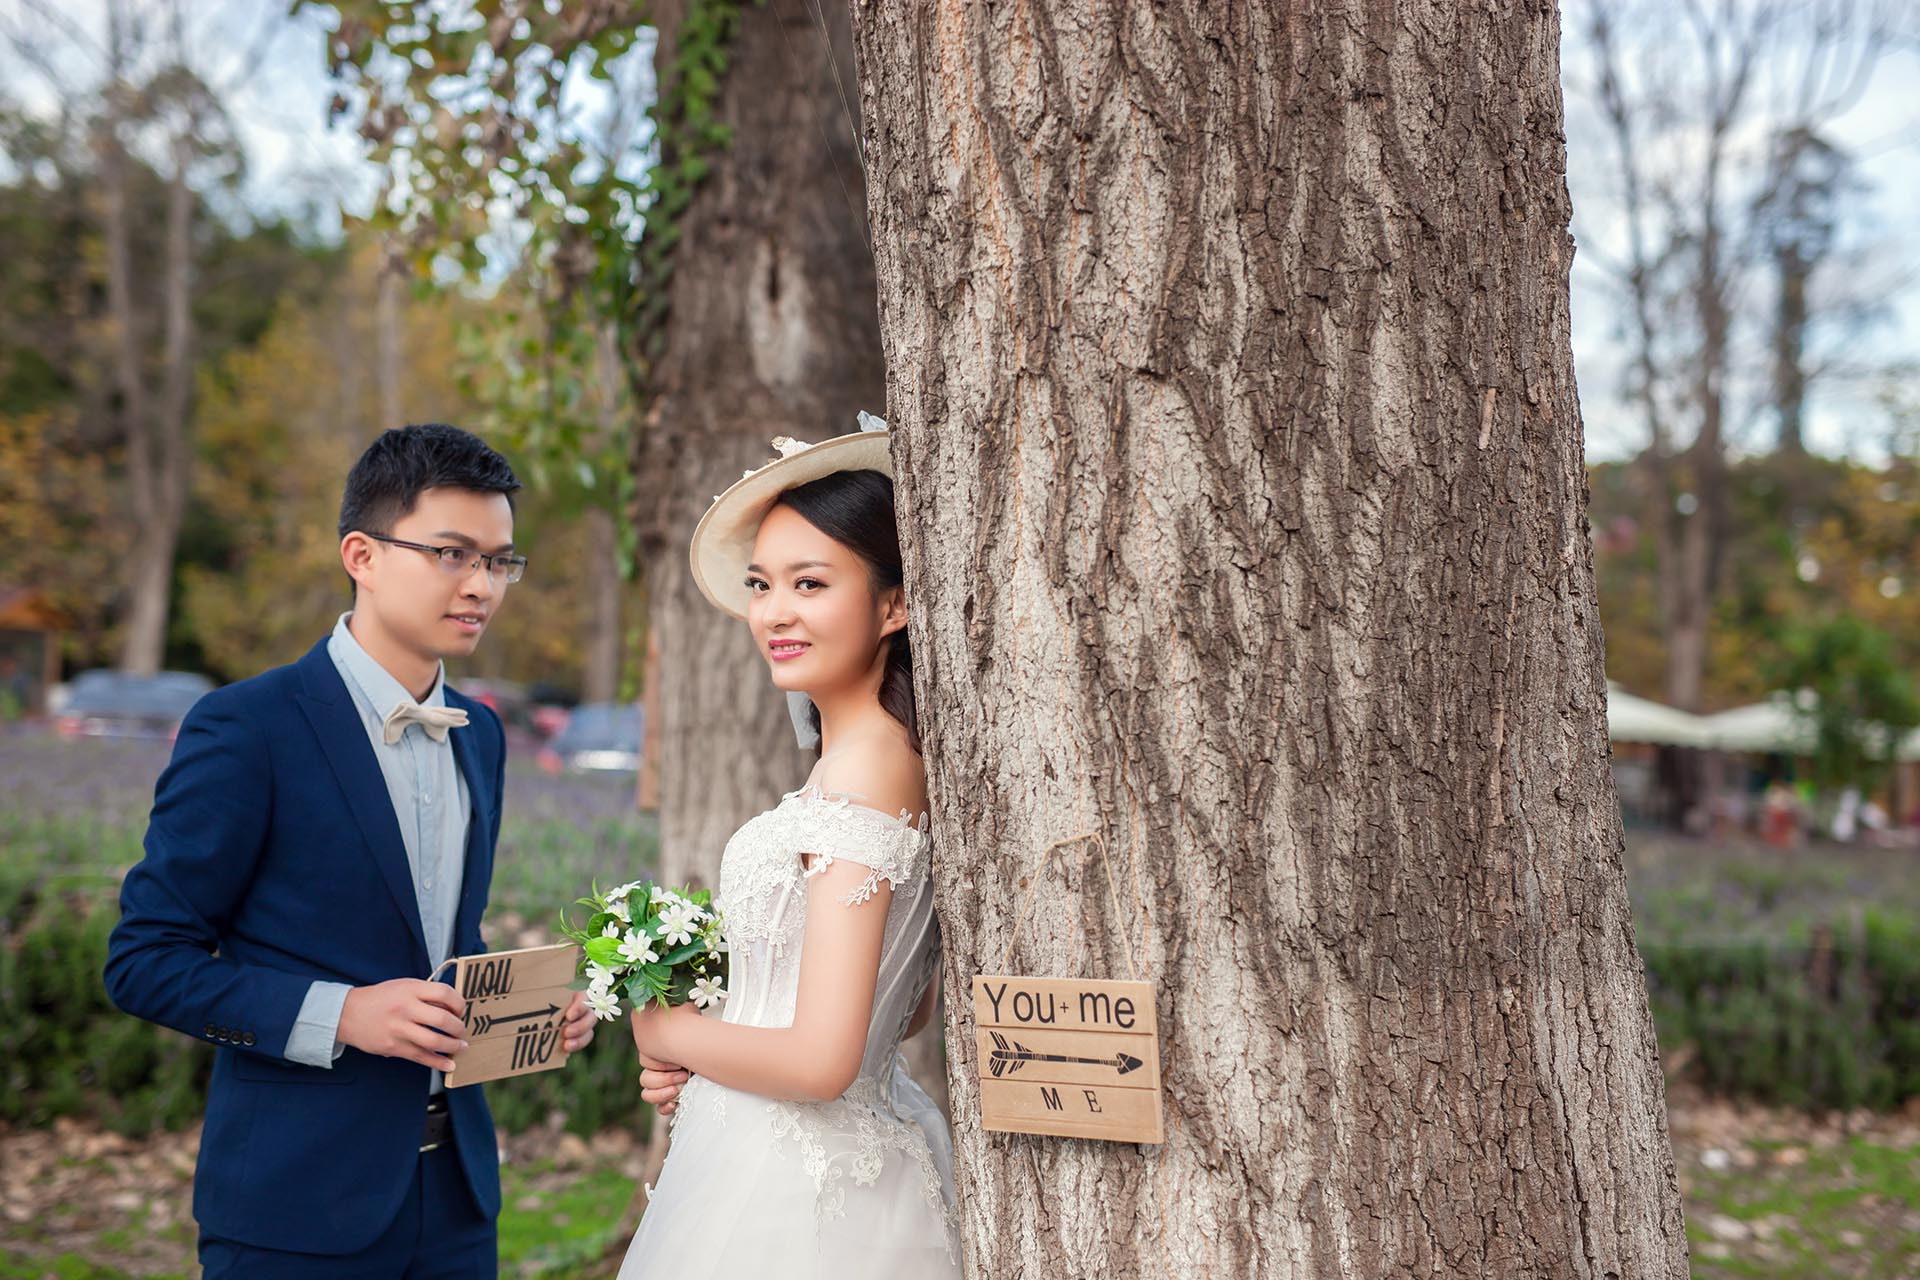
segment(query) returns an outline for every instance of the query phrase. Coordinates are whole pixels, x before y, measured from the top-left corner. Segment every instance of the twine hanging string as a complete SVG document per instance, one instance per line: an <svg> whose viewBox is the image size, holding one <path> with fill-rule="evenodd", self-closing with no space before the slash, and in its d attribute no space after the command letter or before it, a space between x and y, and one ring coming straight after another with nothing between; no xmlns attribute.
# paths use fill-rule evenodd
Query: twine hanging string
<svg viewBox="0 0 1920 1280"><path fill-rule="evenodd" d="M1055 841L1047 845L1017 905L999 970L1006 974L1021 925L1030 913L1040 879L1048 863L1062 847L1082 841L1090 842L1100 855L1117 926L1121 928L1130 977L1135 981L1140 981L1140 971L1131 931L1125 924L1109 854L1104 839L1097 831L1088 830ZM1145 917L1144 904L1137 903L1140 916Z"/></svg>

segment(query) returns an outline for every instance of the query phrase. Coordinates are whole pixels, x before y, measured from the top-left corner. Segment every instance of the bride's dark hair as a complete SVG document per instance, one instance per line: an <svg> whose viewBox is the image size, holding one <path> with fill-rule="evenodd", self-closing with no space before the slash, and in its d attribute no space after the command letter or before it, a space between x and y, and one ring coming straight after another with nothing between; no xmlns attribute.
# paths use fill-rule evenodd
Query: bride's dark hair
<svg viewBox="0 0 1920 1280"><path fill-rule="evenodd" d="M837 472L784 492L774 505L789 507L821 532L854 551L867 566L875 593L902 586L903 580L892 480L882 472L871 470ZM921 752L914 701L909 638L904 628L887 637L888 653L879 694L880 705L906 728L909 744L916 754ZM819 731L818 710L810 712L814 730Z"/></svg>

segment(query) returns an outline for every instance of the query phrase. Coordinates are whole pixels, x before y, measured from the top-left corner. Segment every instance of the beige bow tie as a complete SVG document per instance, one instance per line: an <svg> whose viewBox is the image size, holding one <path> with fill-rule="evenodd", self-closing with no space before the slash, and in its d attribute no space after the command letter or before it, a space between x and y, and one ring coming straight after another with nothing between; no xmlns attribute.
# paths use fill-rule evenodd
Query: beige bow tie
<svg viewBox="0 0 1920 1280"><path fill-rule="evenodd" d="M450 728L468 725L468 714L465 710L449 707L425 706L410 701L397 704L384 720L384 741L390 745L400 742L408 723L418 723L435 742L446 742Z"/></svg>

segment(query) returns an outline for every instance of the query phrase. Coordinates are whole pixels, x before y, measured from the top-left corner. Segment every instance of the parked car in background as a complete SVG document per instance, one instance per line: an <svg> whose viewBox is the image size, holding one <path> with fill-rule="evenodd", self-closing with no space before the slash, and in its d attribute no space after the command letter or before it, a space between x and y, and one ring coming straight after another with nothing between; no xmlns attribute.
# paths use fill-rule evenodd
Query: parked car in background
<svg viewBox="0 0 1920 1280"><path fill-rule="evenodd" d="M481 678L449 680L461 694L481 702L493 710L500 718L504 727L510 731L533 732L532 705L524 685L511 681Z"/></svg>
<svg viewBox="0 0 1920 1280"><path fill-rule="evenodd" d="M83 672L68 683L53 725L62 736L173 738L185 716L197 700L216 686L207 676L186 672L162 672L151 675L138 675L103 669Z"/></svg>
<svg viewBox="0 0 1920 1280"><path fill-rule="evenodd" d="M563 769L632 772L638 770L644 733L644 716L638 704L597 703L581 705L572 711L565 723L539 752L541 766L552 773Z"/></svg>

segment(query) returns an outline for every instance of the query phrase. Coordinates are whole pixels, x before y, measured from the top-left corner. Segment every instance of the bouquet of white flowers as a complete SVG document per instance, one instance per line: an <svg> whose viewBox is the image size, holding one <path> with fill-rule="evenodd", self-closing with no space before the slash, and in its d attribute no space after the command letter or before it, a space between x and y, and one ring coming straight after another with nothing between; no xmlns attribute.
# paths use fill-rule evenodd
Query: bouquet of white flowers
<svg viewBox="0 0 1920 1280"><path fill-rule="evenodd" d="M638 1005L650 998L665 1008L690 1001L703 1010L726 997L727 956L719 919L707 891L675 891L637 880L601 893L596 884L591 895L577 901L592 911L584 929L576 929L562 912L562 931L582 948L581 970L589 979L587 1002L597 1020L618 1018L622 994Z"/></svg>

